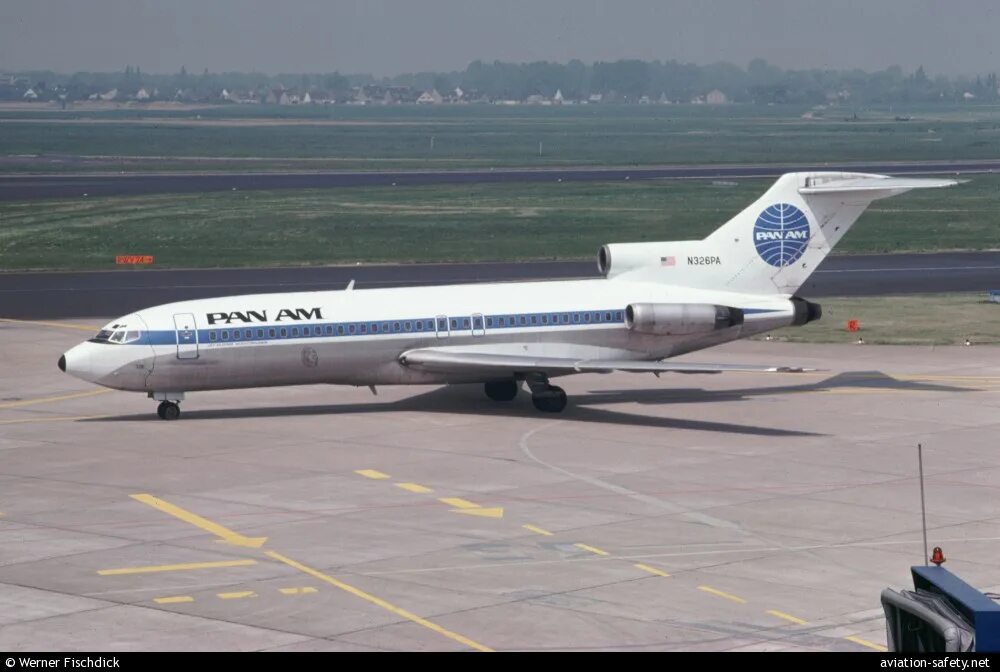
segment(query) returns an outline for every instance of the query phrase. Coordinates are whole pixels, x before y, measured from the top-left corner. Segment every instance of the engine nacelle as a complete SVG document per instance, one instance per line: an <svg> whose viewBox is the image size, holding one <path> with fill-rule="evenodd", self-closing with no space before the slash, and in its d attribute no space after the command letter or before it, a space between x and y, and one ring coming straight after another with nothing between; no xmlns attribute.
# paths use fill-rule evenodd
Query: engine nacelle
<svg viewBox="0 0 1000 672"><path fill-rule="evenodd" d="M660 255L667 249L671 249L671 244L652 242L650 243L630 243L608 244L601 247L598 253L597 263L599 272L609 278L637 268L658 265L660 261ZM673 243L673 249L678 249L682 244Z"/></svg>
<svg viewBox="0 0 1000 672"><path fill-rule="evenodd" d="M627 306L625 312L625 324L628 329L637 333L655 335L684 335L703 334L740 325L744 323L744 312L738 308L705 304L676 304L636 303Z"/></svg>
<svg viewBox="0 0 1000 672"><path fill-rule="evenodd" d="M813 321L818 320L822 317L822 309L820 305L803 299L798 297L792 297L791 302L794 310L792 326L801 326Z"/></svg>

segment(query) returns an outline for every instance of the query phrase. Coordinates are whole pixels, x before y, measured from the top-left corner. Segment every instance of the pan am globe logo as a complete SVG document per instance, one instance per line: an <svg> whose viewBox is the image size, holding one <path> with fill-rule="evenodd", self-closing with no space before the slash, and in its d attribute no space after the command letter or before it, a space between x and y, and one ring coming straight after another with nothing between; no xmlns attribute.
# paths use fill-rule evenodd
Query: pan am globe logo
<svg viewBox="0 0 1000 672"><path fill-rule="evenodd" d="M776 267L784 267L795 262L804 254L810 238L810 227L806 215L799 209L793 205L785 203L778 203L767 208L759 215L754 227L754 245L761 258L767 263Z"/></svg>

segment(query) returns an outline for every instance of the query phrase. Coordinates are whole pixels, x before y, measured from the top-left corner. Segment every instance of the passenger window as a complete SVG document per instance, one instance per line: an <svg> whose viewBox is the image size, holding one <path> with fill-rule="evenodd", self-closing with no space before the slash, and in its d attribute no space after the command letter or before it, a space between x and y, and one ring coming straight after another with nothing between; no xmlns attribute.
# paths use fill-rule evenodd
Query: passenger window
<svg viewBox="0 0 1000 672"><path fill-rule="evenodd" d="M233 331L233 340L240 340L241 338L241 333L239 329Z"/></svg>
<svg viewBox="0 0 1000 672"><path fill-rule="evenodd" d="M532 315L531 318L531 324L533 325L537 324L538 320L537 316L536 315Z"/></svg>
<svg viewBox="0 0 1000 672"><path fill-rule="evenodd" d="M356 332L356 325L351 323L348 327L348 329L350 334L355 334Z"/></svg>
<svg viewBox="0 0 1000 672"><path fill-rule="evenodd" d="M478 329L482 329L483 327L483 319L481 316L477 316L473 318L473 327Z"/></svg>
<svg viewBox="0 0 1000 672"><path fill-rule="evenodd" d="M338 325L337 328L337 333L342 336L345 332L344 327L343 325Z"/></svg>
<svg viewBox="0 0 1000 672"><path fill-rule="evenodd" d="M287 336L287 329L285 328L281 328L279 333L281 338L286 338Z"/></svg>
<svg viewBox="0 0 1000 672"><path fill-rule="evenodd" d="M486 320L486 324L489 328L494 326L494 322L493 317L487 317Z"/></svg>
<svg viewBox="0 0 1000 672"><path fill-rule="evenodd" d="M373 334L378 333L379 329L379 325L376 323L372 323L371 326L371 331Z"/></svg>
<svg viewBox="0 0 1000 672"><path fill-rule="evenodd" d="M412 330L412 325L410 321L406 321L405 323L404 321L404 330L408 332Z"/></svg>
<svg viewBox="0 0 1000 672"><path fill-rule="evenodd" d="M222 339L224 341L228 341L229 339L229 331L225 330L224 329L221 333Z"/></svg>
<svg viewBox="0 0 1000 672"><path fill-rule="evenodd" d="M568 324L569 322L569 315L564 313L563 315L562 313L562 323L564 324Z"/></svg>
<svg viewBox="0 0 1000 672"><path fill-rule="evenodd" d="M457 329L458 327L458 323L456 319L452 319L451 322L451 328L453 329Z"/></svg>
<svg viewBox="0 0 1000 672"><path fill-rule="evenodd" d="M541 319L543 325L544 324L548 324L548 317L547 315L543 315Z"/></svg>
<svg viewBox="0 0 1000 672"><path fill-rule="evenodd" d="M393 331L397 333L401 331L401 327L399 322L394 322L393 325Z"/></svg>
<svg viewBox="0 0 1000 672"><path fill-rule="evenodd" d="M415 328L418 332L423 330L423 320L419 320L415 321Z"/></svg>
<svg viewBox="0 0 1000 672"><path fill-rule="evenodd" d="M505 318L501 316L501 317L498 318L498 321L499 327L505 327Z"/></svg>
<svg viewBox="0 0 1000 672"><path fill-rule="evenodd" d="M580 314L578 313L573 313L573 322L575 323L579 323L580 321Z"/></svg>
<svg viewBox="0 0 1000 672"><path fill-rule="evenodd" d="M463 318L463 328L468 329L470 325L470 322L468 318Z"/></svg>
<svg viewBox="0 0 1000 672"><path fill-rule="evenodd" d="M269 328L268 332L269 336L269 338L273 338L272 339L276 337L276 330L273 328Z"/></svg>
<svg viewBox="0 0 1000 672"><path fill-rule="evenodd" d="M257 331L257 339L263 339L264 335L264 330L259 328L255 331Z"/></svg>
<svg viewBox="0 0 1000 672"><path fill-rule="evenodd" d="M333 334L333 328L330 324L325 327L325 332L328 336Z"/></svg>
<svg viewBox="0 0 1000 672"><path fill-rule="evenodd" d="M214 343L217 339L217 332L213 331L209 331L209 340Z"/></svg>
<svg viewBox="0 0 1000 672"><path fill-rule="evenodd" d="M446 318L439 318L437 321L437 327L438 331L445 332L447 331L448 323Z"/></svg>
<svg viewBox="0 0 1000 672"><path fill-rule="evenodd" d="M527 320L526 316L522 315L520 317L520 323L521 325L525 325L527 324Z"/></svg>
<svg viewBox="0 0 1000 672"><path fill-rule="evenodd" d="M610 322L612 318L612 314L610 312L606 312L608 313L605 313L605 322Z"/></svg>
<svg viewBox="0 0 1000 672"><path fill-rule="evenodd" d="M621 321L622 319L622 313L621 311L617 311L616 313L615 311L615 320L617 321Z"/></svg>
<svg viewBox="0 0 1000 672"><path fill-rule="evenodd" d="M298 337L299 335L299 331L298 327L293 327L292 330L292 337Z"/></svg>
<svg viewBox="0 0 1000 672"><path fill-rule="evenodd" d="M591 320L591 315L588 311L588 313L584 313L584 322L589 323Z"/></svg>

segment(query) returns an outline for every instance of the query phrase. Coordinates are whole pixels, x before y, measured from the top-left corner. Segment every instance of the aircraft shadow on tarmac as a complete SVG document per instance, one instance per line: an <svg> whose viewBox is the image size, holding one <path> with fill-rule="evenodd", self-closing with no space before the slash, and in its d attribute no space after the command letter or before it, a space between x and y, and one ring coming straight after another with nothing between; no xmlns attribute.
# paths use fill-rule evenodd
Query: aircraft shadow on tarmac
<svg viewBox="0 0 1000 672"><path fill-rule="evenodd" d="M576 422L587 422L667 429L679 429L763 436L822 436L818 433L760 426L680 418L649 416L592 406L623 403L656 404L730 402L748 399L757 396L827 391L842 388L886 389L891 390L956 392L971 391L965 388L896 380L878 371L842 373L827 379L795 385L724 390L689 388L605 390L571 396L571 401L564 413L551 415L538 413L530 404L528 395L524 392L512 403L497 403L485 399L478 385L451 385L396 401L324 405L259 407L184 411L181 422L247 418L310 416L334 416L342 414L381 413L405 411L472 414L486 416L552 418ZM151 408L149 413L89 419L80 422L158 421Z"/></svg>

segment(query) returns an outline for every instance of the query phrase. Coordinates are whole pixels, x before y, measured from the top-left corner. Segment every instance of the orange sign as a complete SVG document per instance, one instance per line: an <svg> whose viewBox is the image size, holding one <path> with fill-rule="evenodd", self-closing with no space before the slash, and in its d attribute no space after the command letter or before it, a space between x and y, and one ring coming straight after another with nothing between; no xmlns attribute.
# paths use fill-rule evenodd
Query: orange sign
<svg viewBox="0 0 1000 672"><path fill-rule="evenodd" d="M149 264L153 263L153 255L117 255L115 258L115 263L119 265L126 265Z"/></svg>
<svg viewBox="0 0 1000 672"><path fill-rule="evenodd" d="M859 331L860 327L859 320L855 319L847 320L847 332L855 332Z"/></svg>

